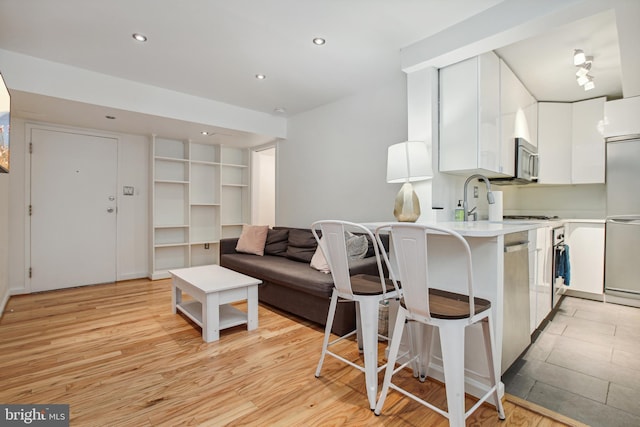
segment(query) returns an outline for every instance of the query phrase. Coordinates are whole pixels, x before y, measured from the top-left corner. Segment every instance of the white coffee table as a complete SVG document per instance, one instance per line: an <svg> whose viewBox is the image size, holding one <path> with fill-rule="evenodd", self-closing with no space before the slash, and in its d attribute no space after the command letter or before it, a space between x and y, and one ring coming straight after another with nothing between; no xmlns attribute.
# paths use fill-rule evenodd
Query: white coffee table
<svg viewBox="0 0 640 427"><path fill-rule="evenodd" d="M168 271L172 277L172 309L174 314L180 311L202 328L202 334L204 342L211 342L219 339L220 330L247 323L247 330L255 330L258 326L258 286L262 281L254 278L217 265L201 266ZM230 305L230 303L247 300L248 308L246 314ZM183 290L195 300L183 302L182 297Z"/></svg>

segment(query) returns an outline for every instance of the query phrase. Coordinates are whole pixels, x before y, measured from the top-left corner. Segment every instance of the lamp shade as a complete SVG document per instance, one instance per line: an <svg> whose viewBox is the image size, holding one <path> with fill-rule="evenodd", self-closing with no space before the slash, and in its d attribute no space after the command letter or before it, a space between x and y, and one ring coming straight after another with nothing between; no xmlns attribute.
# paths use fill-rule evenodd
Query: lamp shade
<svg viewBox="0 0 640 427"><path fill-rule="evenodd" d="M392 145L388 147L387 170L387 183L394 183L411 182L429 179L433 177L433 170L431 164L431 158L427 144L421 141L408 141Z"/></svg>

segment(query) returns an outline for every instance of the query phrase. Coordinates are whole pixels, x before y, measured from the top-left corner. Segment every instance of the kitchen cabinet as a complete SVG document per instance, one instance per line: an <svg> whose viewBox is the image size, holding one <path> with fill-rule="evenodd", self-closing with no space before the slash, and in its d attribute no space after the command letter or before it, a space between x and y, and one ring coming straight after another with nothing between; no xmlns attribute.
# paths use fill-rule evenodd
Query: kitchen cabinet
<svg viewBox="0 0 640 427"><path fill-rule="evenodd" d="M538 104L538 142L540 165L538 182L544 184L572 184L605 183L605 143L603 135L603 128L605 97L573 103L556 103L542 102Z"/></svg>
<svg viewBox="0 0 640 427"><path fill-rule="evenodd" d="M193 266L218 264L218 247L221 237L239 237L243 223L248 222L249 210L248 150L217 145L195 143L188 141L154 137L152 143L151 174L152 189L151 194L151 250L149 274L152 280L170 277L168 270Z"/></svg>
<svg viewBox="0 0 640 427"><path fill-rule="evenodd" d="M499 134L500 82L499 76L500 68L499 59L492 51L443 68L439 70L440 115L439 171L444 172L467 174L479 172L489 176L508 176L502 171Z"/></svg>
<svg viewBox="0 0 640 427"><path fill-rule="evenodd" d="M523 138L532 145L537 146L537 103L535 99L504 61L500 59L500 116L501 130L500 134L501 154L502 158L500 162L503 167L502 171L512 177L515 173L515 138Z"/></svg>
<svg viewBox="0 0 640 427"><path fill-rule="evenodd" d="M552 305L551 297L552 287L552 254L551 227L541 227L529 231L530 248L529 251L529 279L530 301L530 333L533 333L541 324L551 311Z"/></svg>
<svg viewBox="0 0 640 427"><path fill-rule="evenodd" d="M637 117L640 117L640 95L634 97L626 98L605 102L604 113L605 118L604 133L604 138L626 135L640 134L640 122Z"/></svg>
<svg viewBox="0 0 640 427"><path fill-rule="evenodd" d="M571 272L570 285L565 289L565 294L601 300L604 290L604 261L605 227L604 222L568 222L566 226L569 249Z"/></svg>

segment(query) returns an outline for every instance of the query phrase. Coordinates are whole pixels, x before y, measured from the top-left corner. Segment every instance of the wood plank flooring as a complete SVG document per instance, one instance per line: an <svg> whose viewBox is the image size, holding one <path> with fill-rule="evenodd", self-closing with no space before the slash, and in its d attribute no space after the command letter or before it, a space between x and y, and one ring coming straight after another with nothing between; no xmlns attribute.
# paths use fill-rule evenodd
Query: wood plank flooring
<svg viewBox="0 0 640 427"><path fill-rule="evenodd" d="M46 404L51 403L70 404L71 426L241 426L447 426L447 420L391 390L381 416L377 417L368 409L363 374L332 358L326 358L321 379L314 378L323 334L322 328L265 306L259 306L259 329L249 332L242 326L222 331L220 341L207 344L202 341L199 328L182 316L171 314L170 281L133 280L124 282L11 297L0 322L0 403ZM500 422L493 407L483 406L472 415L466 425L485 426L543 426L580 425L573 421L507 396L505 403L507 421ZM435 382L418 383L408 373L405 386L420 389L423 396L445 407L444 386ZM360 358L354 344L346 341L344 350L353 361Z"/></svg>

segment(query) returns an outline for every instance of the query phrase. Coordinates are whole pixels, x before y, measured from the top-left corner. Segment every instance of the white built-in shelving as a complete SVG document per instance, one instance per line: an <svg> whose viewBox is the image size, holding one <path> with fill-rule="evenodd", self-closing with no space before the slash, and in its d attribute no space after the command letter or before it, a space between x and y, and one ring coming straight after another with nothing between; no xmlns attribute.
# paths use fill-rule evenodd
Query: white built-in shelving
<svg viewBox="0 0 640 427"><path fill-rule="evenodd" d="M154 280L169 277L168 270L192 266L218 264L219 242L222 237L238 237L244 224L248 222L249 212L249 153L247 149L154 137L152 143L152 217L150 277Z"/></svg>

